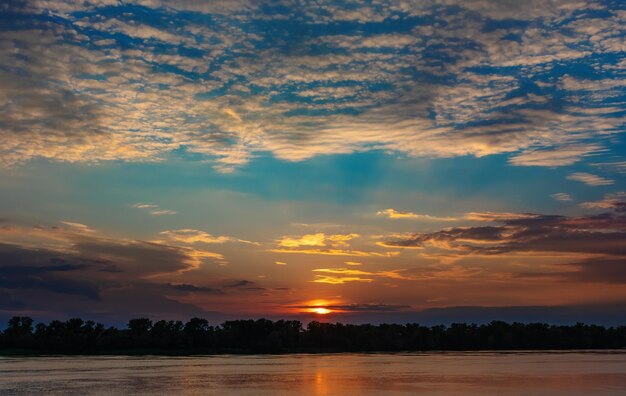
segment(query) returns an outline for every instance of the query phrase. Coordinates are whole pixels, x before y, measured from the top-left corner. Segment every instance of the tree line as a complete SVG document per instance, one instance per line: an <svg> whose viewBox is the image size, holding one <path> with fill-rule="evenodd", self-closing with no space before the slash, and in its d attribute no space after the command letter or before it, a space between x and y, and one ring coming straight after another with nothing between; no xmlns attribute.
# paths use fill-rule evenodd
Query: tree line
<svg viewBox="0 0 626 396"><path fill-rule="evenodd" d="M457 351L490 350L612 349L626 347L626 326L606 327L579 323L571 326L553 325L542 323L509 323L498 321L480 325L459 323L450 325L424 326L417 324L352 324L311 322L305 327L297 320L232 320L213 327L203 318L193 318L186 322L161 320L154 322L148 318L131 319L124 330L79 318L35 324L31 317L13 317L9 321L6 329L0 333L0 354L45 354L49 353L64 354L206 354L229 353L361 352L424 351L438 350Z"/></svg>

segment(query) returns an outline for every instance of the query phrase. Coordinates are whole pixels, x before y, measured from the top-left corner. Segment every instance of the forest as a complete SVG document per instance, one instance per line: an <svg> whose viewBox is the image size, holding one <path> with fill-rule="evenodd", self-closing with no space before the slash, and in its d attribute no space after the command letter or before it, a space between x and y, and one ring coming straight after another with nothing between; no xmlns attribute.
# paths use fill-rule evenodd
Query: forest
<svg viewBox="0 0 626 396"><path fill-rule="evenodd" d="M425 326L417 324L352 324L311 322L304 326L301 322L293 320L272 321L267 319L227 321L219 325L212 325L203 318L192 318L186 322L161 320L155 322L146 318L131 319L123 330L92 321L75 318L64 321L54 320L48 323L35 323L31 317L12 317L0 335L0 355L29 354L149 354L177 355L212 354L317 353L348 352L455 351L496 350L554 350L577 349L613 349L626 347L626 326L608 327L578 323L570 326L539 323L509 323L498 321L480 325L459 323L449 325Z"/></svg>

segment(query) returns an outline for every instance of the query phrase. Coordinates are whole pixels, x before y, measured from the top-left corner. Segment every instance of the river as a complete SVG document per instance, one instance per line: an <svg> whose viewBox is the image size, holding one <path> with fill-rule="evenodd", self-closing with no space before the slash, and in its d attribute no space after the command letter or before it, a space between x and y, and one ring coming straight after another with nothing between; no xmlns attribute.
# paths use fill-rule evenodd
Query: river
<svg viewBox="0 0 626 396"><path fill-rule="evenodd" d="M126 356L34 357L0 357L0 395L259 395L429 395L592 395L626 395L626 351L587 351L543 352L507 352L363 354L281 355L164 357L154 356L130 357Z"/></svg>

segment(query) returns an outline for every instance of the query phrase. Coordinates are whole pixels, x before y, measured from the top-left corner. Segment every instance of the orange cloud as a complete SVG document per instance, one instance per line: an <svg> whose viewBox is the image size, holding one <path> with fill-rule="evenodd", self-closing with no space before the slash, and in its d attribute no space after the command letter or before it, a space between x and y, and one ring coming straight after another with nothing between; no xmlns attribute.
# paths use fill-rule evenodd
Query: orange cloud
<svg viewBox="0 0 626 396"><path fill-rule="evenodd" d="M539 215L528 213L513 213L491 212L468 212L464 217L465 219L475 221L496 222L501 221L521 219L530 219L538 217Z"/></svg>
<svg viewBox="0 0 626 396"><path fill-rule="evenodd" d="M451 217L440 217L422 214L418 214L411 212L403 211L399 211L392 208L388 208L377 212L377 216L386 217L392 219L412 219L416 220L439 221L452 221L457 220L457 218Z"/></svg>
<svg viewBox="0 0 626 396"><path fill-rule="evenodd" d="M334 246L332 247L349 246L348 241L353 239L359 237L359 234L349 233L351 234L332 234L328 235L324 233L316 233L314 234L306 234L299 237L289 237L287 236L283 237L278 241L278 245L282 247L293 248L304 246Z"/></svg>
<svg viewBox="0 0 626 396"><path fill-rule="evenodd" d="M324 233L317 233L315 234L308 234L304 235L299 238L285 237L278 241L278 246L292 248L303 246L324 246L326 237Z"/></svg>
<svg viewBox="0 0 626 396"><path fill-rule="evenodd" d="M405 270L382 271L376 272L344 268L320 268L312 270L314 272L323 274L316 274L313 282L317 283L340 284L351 282L373 282L375 277L384 278L388 278L404 280L411 280L414 278L405 276L400 273Z"/></svg>
<svg viewBox="0 0 626 396"><path fill-rule="evenodd" d="M327 249L270 249L269 252L301 254L320 255L343 256L368 257L390 257L395 256L399 254L399 252L387 252L383 253L353 250Z"/></svg>
<svg viewBox="0 0 626 396"><path fill-rule="evenodd" d="M321 275L316 275L313 281L315 283L322 283L334 285L343 284L350 282L362 282L369 283L375 280L370 278L352 277L341 277Z"/></svg>

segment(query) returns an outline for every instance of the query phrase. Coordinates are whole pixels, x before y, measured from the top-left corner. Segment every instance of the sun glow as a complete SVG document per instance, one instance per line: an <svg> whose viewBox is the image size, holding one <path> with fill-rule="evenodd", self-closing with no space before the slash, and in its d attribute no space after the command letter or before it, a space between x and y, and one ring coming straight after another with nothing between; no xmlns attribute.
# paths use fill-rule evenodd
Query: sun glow
<svg viewBox="0 0 626 396"><path fill-rule="evenodd" d="M312 312L316 313L317 314L324 315L328 314L332 312L331 310L323 307L315 307L317 308L312 308Z"/></svg>
<svg viewBox="0 0 626 396"><path fill-rule="evenodd" d="M322 316L341 312L340 306L344 303L340 300L332 299L333 300L325 299L316 299L312 300L304 301L302 303L291 307L298 310L296 312L318 315Z"/></svg>

